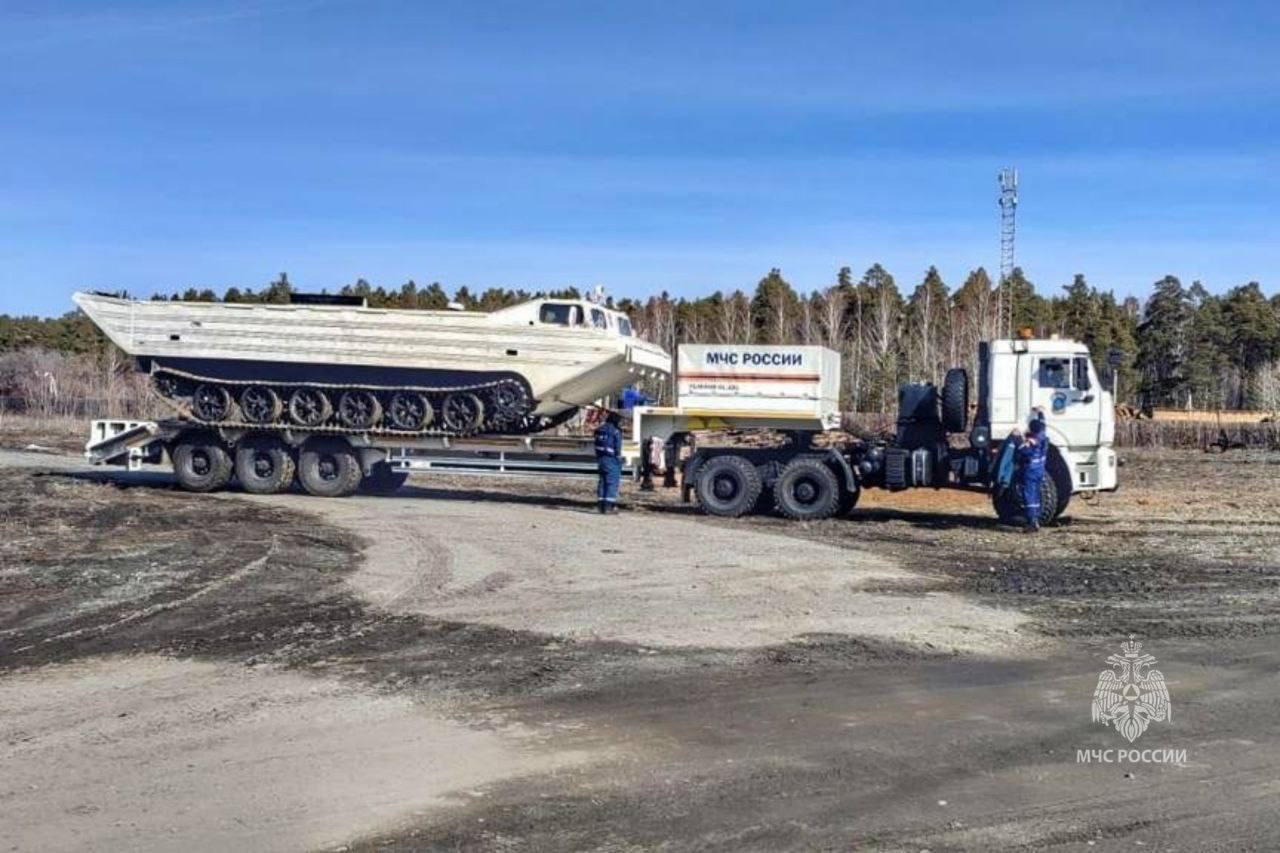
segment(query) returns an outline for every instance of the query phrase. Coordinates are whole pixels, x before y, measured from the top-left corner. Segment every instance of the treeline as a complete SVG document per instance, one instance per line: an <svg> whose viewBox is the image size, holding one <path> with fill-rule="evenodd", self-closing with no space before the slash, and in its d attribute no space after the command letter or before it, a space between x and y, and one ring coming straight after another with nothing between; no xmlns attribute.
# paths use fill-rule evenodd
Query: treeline
<svg viewBox="0 0 1280 853"><path fill-rule="evenodd" d="M1001 336L1000 306L1015 329L1030 327L1037 336L1057 335L1084 341L1102 370L1115 352L1119 399L1144 407L1237 408L1280 409L1280 295L1267 298L1257 283L1247 283L1216 297L1196 282L1187 287L1170 275L1158 281L1144 306L1134 296L1121 300L1090 285L1082 274L1047 297L1018 268L1000 289L982 267L974 270L954 289L931 266L919 280L903 287L878 263L858 277L847 267L838 271L829 285L806 293L796 289L774 268L750 290L718 291L702 298L673 298L664 292L646 299L620 299L614 306L629 313L639 333L673 351L679 343L805 343L826 345L842 353L844 405L851 411L882 412L894 409L897 384L909 380L939 381L947 368L960 364L975 370L977 342ZM366 298L372 307L441 310L453 303L467 310L491 311L541 296L579 298L576 287L551 292L496 288L474 293L463 286L450 295L439 282L420 287L412 281L392 290L360 280L337 292ZM74 353L105 353L110 347L85 316L73 312L57 319L0 317L0 352L35 347ZM294 287L283 274L261 290L230 288L223 292L192 288L165 298L193 301L288 303Z"/></svg>

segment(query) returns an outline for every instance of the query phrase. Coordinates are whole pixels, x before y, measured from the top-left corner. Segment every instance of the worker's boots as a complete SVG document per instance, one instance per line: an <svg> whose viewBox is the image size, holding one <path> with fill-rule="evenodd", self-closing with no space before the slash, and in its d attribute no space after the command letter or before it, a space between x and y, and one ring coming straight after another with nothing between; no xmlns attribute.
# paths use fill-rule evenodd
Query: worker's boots
<svg viewBox="0 0 1280 853"><path fill-rule="evenodd" d="M598 510L600 514L607 514L609 511L609 503L602 500L598 502Z"/></svg>

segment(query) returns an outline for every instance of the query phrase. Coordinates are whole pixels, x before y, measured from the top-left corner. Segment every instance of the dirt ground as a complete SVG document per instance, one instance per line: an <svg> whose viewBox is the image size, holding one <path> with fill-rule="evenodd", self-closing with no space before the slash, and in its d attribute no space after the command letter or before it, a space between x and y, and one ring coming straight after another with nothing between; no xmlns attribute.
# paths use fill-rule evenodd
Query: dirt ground
<svg viewBox="0 0 1280 853"><path fill-rule="evenodd" d="M87 470L74 457L0 451L0 820L9 849L515 849L1264 850L1280 847L1274 804L1280 785L1280 617L1280 454L1128 452L1118 494L1073 502L1061 524L1034 537L996 526L985 497L951 492L867 493L852 518L800 525L769 516L729 521L698 516L671 491L628 494L628 511L606 519L592 513L590 484L560 481L416 478L397 495L326 501L302 496L189 495L173 489L166 475ZM1105 659L1131 633L1157 658L1171 691L1172 719L1154 723L1132 748L1186 750L1185 763L1079 763L1076 750L1131 749L1116 731L1090 721L1090 700Z"/></svg>

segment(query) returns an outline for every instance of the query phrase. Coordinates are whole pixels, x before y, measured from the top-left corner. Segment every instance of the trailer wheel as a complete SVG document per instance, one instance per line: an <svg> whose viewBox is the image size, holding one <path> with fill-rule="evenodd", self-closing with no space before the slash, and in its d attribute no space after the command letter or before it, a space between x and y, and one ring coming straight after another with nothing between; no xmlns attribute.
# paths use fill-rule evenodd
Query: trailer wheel
<svg viewBox="0 0 1280 853"><path fill-rule="evenodd" d="M1020 488L1015 483L1013 487L994 493L992 497L995 510L1000 520L1006 524L1025 523L1024 504ZM1041 483L1041 500L1040 523L1042 527L1055 519L1058 509L1058 492L1053 478L1046 476Z"/></svg>
<svg viewBox="0 0 1280 853"><path fill-rule="evenodd" d="M966 431L968 418L969 392L968 372L962 368L953 368L946 372L942 392L942 418L944 429L952 433L962 433Z"/></svg>
<svg viewBox="0 0 1280 853"><path fill-rule="evenodd" d="M794 520L817 520L831 517L838 509L841 490L839 482L834 473L823 461L802 458L794 460L785 466L774 486L775 503L782 514Z"/></svg>
<svg viewBox="0 0 1280 853"><path fill-rule="evenodd" d="M384 461L375 464L368 475L364 477L360 485L360 492L371 494L391 494L401 488L406 482L409 475L407 471L397 470Z"/></svg>
<svg viewBox="0 0 1280 853"><path fill-rule="evenodd" d="M245 491L256 494L270 494L288 491L294 479L296 466L291 450L275 438L259 437L240 442L235 452L235 474Z"/></svg>
<svg viewBox="0 0 1280 853"><path fill-rule="evenodd" d="M326 497L340 497L354 494L359 486L363 475L360 463L356 455L345 441L338 439L312 439L305 444L299 456L298 465L298 479L305 491L313 496Z"/></svg>
<svg viewBox="0 0 1280 853"><path fill-rule="evenodd" d="M195 492L211 492L225 487L231 479L233 472L233 462L226 448L215 440L207 437L183 438L172 450L171 457L176 478L182 489Z"/></svg>
<svg viewBox="0 0 1280 853"><path fill-rule="evenodd" d="M760 497L762 486L761 478L754 465L742 456L734 455L721 455L709 459L700 466L695 487L699 503L708 514L724 517L739 517L751 511Z"/></svg>
<svg viewBox="0 0 1280 853"><path fill-rule="evenodd" d="M1063 514L1071 500L1073 489L1073 483L1069 469L1056 448L1051 445L1046 468L1048 476L1052 479L1056 488L1057 505L1054 515L1055 519Z"/></svg>

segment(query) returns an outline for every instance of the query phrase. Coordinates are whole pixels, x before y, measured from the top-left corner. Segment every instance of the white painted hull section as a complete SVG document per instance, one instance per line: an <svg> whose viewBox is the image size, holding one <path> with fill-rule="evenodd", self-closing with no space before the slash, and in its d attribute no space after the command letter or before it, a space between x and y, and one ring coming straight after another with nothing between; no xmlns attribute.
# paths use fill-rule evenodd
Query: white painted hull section
<svg viewBox="0 0 1280 853"><path fill-rule="evenodd" d="M670 357L654 344L588 327L570 328L516 321L509 313L385 310L343 306L291 305L135 301L77 292L75 301L115 344L131 356L167 358L253 361L480 372L515 372L525 377L538 404L535 414L552 415L617 392L621 386L640 377L666 375Z"/></svg>

